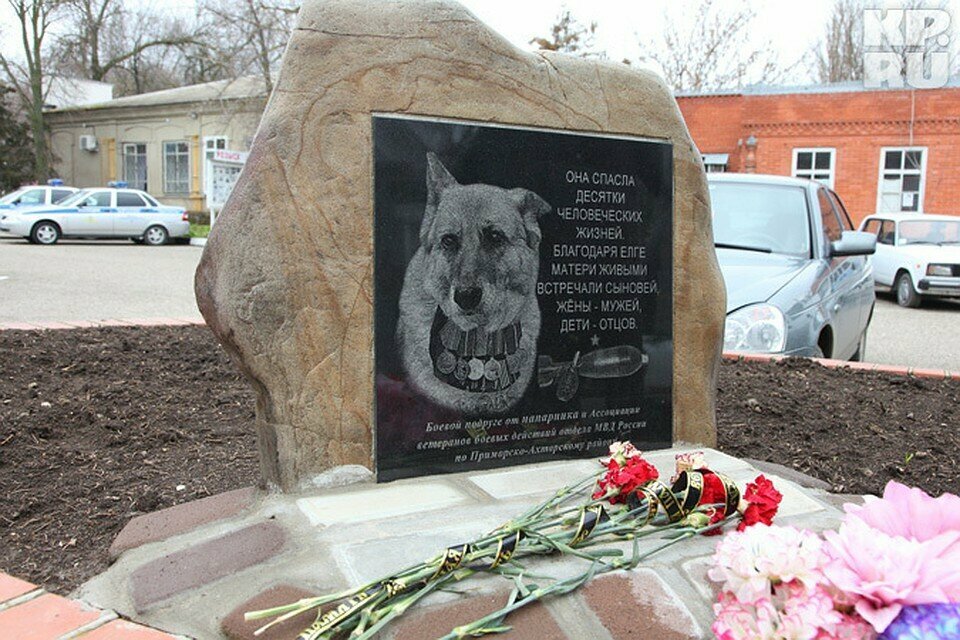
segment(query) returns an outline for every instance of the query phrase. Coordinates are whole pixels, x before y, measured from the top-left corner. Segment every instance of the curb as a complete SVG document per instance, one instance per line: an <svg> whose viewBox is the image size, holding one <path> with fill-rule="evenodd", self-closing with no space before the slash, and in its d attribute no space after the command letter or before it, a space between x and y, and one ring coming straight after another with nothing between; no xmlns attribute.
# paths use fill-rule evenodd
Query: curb
<svg viewBox="0 0 960 640"><path fill-rule="evenodd" d="M119 618L115 612L94 607L80 600L67 598L52 594L35 585L0 571L0 636L7 638L25 637L38 638L117 640L180 640L185 636L177 636Z"/></svg>
<svg viewBox="0 0 960 640"><path fill-rule="evenodd" d="M937 369L930 369L871 363L844 361L824 358L803 358L812 361L828 369L848 369L858 371L876 372L893 375L934 380L949 380L960 381L960 372ZM745 354L730 352L723 352L723 359L732 362L780 362L789 358L781 355L761 354Z"/></svg>
<svg viewBox="0 0 960 640"><path fill-rule="evenodd" d="M96 328L134 326L180 326L203 325L207 323L201 318L171 317L161 317L157 318L107 319L89 321L83 320L57 321L15 322L0 323L0 331L11 330L56 330L86 328Z"/></svg>
<svg viewBox="0 0 960 640"><path fill-rule="evenodd" d="M192 246L197 246L202 247L206 246L207 238L190 238L189 244Z"/></svg>

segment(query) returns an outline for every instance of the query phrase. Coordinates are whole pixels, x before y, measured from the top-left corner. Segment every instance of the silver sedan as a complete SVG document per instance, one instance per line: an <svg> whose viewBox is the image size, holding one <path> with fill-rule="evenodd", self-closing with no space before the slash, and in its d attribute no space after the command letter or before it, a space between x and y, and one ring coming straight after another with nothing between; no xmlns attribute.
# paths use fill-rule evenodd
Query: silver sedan
<svg viewBox="0 0 960 640"><path fill-rule="evenodd" d="M0 230L23 237L34 243L46 245L55 244L60 238L83 237L108 238L124 237L151 245L163 245L171 238L189 236L190 225L186 209L162 205L150 195L140 190L120 188L92 188L83 190L55 205L24 207L16 210L0 211Z"/></svg>
<svg viewBox="0 0 960 640"><path fill-rule="evenodd" d="M875 301L872 271L867 256L875 252L876 236L856 231L842 203L833 191L818 182L795 178L749 174L709 174L709 181L716 252L727 290L727 316L724 340L724 351L781 354L859 360L864 357L867 330Z"/></svg>

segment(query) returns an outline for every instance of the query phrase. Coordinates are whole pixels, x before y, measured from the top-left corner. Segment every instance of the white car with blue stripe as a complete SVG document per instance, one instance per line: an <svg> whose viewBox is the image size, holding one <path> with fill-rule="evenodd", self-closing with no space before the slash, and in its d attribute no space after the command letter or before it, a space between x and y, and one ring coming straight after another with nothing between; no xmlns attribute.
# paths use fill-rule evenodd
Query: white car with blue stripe
<svg viewBox="0 0 960 640"><path fill-rule="evenodd" d="M62 238L127 238L150 245L163 245L171 238L189 236L190 224L185 208L161 205L155 198L143 191L133 189L108 187L84 189L55 205L24 207L8 210L0 210L0 231L23 237L36 244L52 245Z"/></svg>
<svg viewBox="0 0 960 640"><path fill-rule="evenodd" d="M62 180L51 180L48 185L35 185L23 186L0 197L0 211L4 211L23 207L58 204L68 197L79 191L75 188L64 186Z"/></svg>

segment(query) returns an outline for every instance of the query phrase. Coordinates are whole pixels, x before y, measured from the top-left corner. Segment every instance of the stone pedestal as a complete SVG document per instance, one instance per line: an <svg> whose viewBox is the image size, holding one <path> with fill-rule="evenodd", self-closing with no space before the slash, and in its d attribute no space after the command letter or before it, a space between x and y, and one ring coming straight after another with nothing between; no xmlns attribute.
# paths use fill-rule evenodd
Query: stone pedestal
<svg viewBox="0 0 960 640"><path fill-rule="evenodd" d="M211 234L196 275L198 304L209 325L257 390L257 422L264 479L290 491L326 468L347 464L372 465L373 414L372 113L409 114L580 131L624 134L671 141L674 155L674 440L711 445L715 444L714 399L725 305L724 289L713 251L707 187L701 161L669 89L653 74L619 64L516 49L456 3L446 1L308 0L303 6L244 172Z"/></svg>

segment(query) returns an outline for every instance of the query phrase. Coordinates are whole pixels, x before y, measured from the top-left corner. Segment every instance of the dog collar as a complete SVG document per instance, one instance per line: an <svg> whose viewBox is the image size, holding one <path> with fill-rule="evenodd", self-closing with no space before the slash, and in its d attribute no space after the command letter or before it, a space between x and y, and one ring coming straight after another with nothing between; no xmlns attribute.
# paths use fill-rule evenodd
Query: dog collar
<svg viewBox="0 0 960 640"><path fill-rule="evenodd" d="M435 377L454 387L473 392L491 392L504 390L515 382L519 376L522 359L522 352L519 345L522 333L519 321L493 332L487 332L480 329L463 330L438 307L431 330L430 351Z"/></svg>

